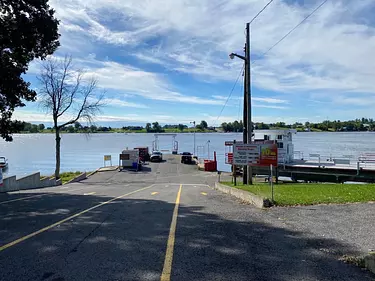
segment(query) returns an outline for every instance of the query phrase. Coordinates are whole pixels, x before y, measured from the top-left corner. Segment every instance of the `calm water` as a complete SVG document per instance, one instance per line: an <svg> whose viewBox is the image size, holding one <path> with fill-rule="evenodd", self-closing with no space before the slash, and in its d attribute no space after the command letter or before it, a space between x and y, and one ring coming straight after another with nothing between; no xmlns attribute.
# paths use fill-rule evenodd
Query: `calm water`
<svg viewBox="0 0 375 281"><path fill-rule="evenodd" d="M61 149L62 156L61 171L90 171L103 166L103 155L110 154L114 165L118 163L118 154L127 147L131 149L137 146L149 146L151 151L154 134L93 134L89 136L78 134L63 134L62 138ZM9 167L7 174L21 176L32 172L39 171L44 175L53 174L55 161L54 140L54 134L28 134L26 135L14 135L14 141L10 144L0 139L0 156L8 157ZM375 153L375 133L367 132L363 133L297 133L294 138L295 151L302 151L306 157L311 153L319 153L326 156L332 155L337 157L345 155L356 157L363 153ZM218 169L223 170L228 170L228 166L224 162L225 149L224 140L242 140L242 134L221 134L217 133L211 134L200 134L196 133L196 145L201 146L198 151L198 156L207 158L208 148L207 141L210 140L209 147L211 158L213 151L217 151L218 161ZM179 143L179 152L188 151L193 152L193 134L184 133L177 135L176 139ZM166 136L159 139L160 149L172 149L172 137Z"/></svg>

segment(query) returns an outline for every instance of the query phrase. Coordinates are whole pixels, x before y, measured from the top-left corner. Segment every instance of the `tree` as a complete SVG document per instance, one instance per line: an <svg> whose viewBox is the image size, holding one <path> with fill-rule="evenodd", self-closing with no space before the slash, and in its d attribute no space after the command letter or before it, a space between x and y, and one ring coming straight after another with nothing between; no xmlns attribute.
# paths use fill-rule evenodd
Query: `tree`
<svg viewBox="0 0 375 281"><path fill-rule="evenodd" d="M41 131L43 131L45 129L45 125L43 124L39 124L38 126L38 130Z"/></svg>
<svg viewBox="0 0 375 281"><path fill-rule="evenodd" d="M102 96L96 96L97 81L92 77L86 80L84 72L74 68L72 64L72 58L65 55L65 59L58 59L50 58L42 63L41 71L38 77L40 84L41 103L48 113L52 114L55 133L56 149L56 161L55 176L58 180L60 176L60 144L61 142L60 131L68 125L72 125L82 119L91 124L95 115L100 112L102 105ZM63 116L69 117L65 124L58 121Z"/></svg>
<svg viewBox="0 0 375 281"><path fill-rule="evenodd" d="M151 123L147 123L146 126L146 130L147 132L151 132Z"/></svg>
<svg viewBox="0 0 375 281"><path fill-rule="evenodd" d="M90 130L92 133L97 132L97 126L93 125L91 125L90 128Z"/></svg>
<svg viewBox="0 0 375 281"><path fill-rule="evenodd" d="M31 124L30 133L38 133L38 125L33 124L32 126Z"/></svg>
<svg viewBox="0 0 375 281"><path fill-rule="evenodd" d="M11 120L15 108L25 106L24 101L36 101L36 91L29 89L30 83L24 81L22 76L28 69L28 64L35 58L43 59L48 55L53 53L59 45L58 22L54 17L54 10L50 8L47 0L32 1L30 0L0 0L0 7L0 96L0 131L1 137L8 141L12 141L11 134L22 129L22 122Z"/></svg>
<svg viewBox="0 0 375 281"><path fill-rule="evenodd" d="M183 124L179 124L178 127L178 129L182 132L184 129L184 125Z"/></svg>
<svg viewBox="0 0 375 281"><path fill-rule="evenodd" d="M204 120L202 120L200 124L200 127L204 129L207 129L208 127L208 125L206 121Z"/></svg>
<svg viewBox="0 0 375 281"><path fill-rule="evenodd" d="M82 126L79 122L75 122L74 125L75 130L77 130L77 131L81 129L82 127Z"/></svg>

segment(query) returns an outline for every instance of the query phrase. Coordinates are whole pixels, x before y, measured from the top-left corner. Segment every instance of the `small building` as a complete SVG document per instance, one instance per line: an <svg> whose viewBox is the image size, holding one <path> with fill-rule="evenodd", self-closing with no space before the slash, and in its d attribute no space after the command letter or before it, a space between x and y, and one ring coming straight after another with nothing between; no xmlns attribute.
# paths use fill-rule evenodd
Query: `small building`
<svg viewBox="0 0 375 281"><path fill-rule="evenodd" d="M254 130L254 142L259 141L276 141L278 148L278 163L292 163L294 160L294 146L292 142L293 140L293 134L297 134L297 130L293 129L287 129L283 130Z"/></svg>

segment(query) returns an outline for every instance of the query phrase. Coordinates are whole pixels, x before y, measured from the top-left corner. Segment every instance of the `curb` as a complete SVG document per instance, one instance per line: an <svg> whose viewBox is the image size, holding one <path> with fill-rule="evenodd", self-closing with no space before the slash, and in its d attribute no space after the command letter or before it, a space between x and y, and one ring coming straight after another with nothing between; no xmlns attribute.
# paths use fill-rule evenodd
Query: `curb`
<svg viewBox="0 0 375 281"><path fill-rule="evenodd" d="M87 178L86 172L84 172L82 173L69 181L64 184L67 184L77 182L78 182Z"/></svg>
<svg viewBox="0 0 375 281"><path fill-rule="evenodd" d="M253 205L257 207L258 208L267 208L272 206L270 200L246 191L234 188L215 182L215 186L214 189L221 191L221 192L229 194L235 197Z"/></svg>
<svg viewBox="0 0 375 281"><path fill-rule="evenodd" d="M98 172L99 169L96 169L96 170L86 175L87 178L93 175Z"/></svg>
<svg viewBox="0 0 375 281"><path fill-rule="evenodd" d="M375 252L371 253L370 253L364 257L365 267L370 271L375 274Z"/></svg>

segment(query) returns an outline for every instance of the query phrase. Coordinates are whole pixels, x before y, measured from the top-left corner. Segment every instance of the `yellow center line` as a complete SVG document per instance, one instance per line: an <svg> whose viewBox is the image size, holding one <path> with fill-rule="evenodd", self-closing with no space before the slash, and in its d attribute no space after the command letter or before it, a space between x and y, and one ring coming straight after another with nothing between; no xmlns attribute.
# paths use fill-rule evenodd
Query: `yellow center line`
<svg viewBox="0 0 375 281"><path fill-rule="evenodd" d="M175 240L175 235L177 222L178 210L179 206L182 187L181 183L180 186L177 196L173 213L168 240L164 264L162 273L160 281L170 281L172 267L173 255Z"/></svg>
<svg viewBox="0 0 375 281"><path fill-rule="evenodd" d="M92 207L75 214L57 222L25 236L11 242L2 246L0 246L0 252L6 249L26 240L44 232L50 229L68 221L72 219L102 206L110 203L114 201L133 194L150 188L154 186L154 184L137 190L136 190L122 195Z"/></svg>
<svg viewBox="0 0 375 281"><path fill-rule="evenodd" d="M205 192L201 192L201 196L202 195L206 196L208 194Z"/></svg>
<svg viewBox="0 0 375 281"><path fill-rule="evenodd" d="M92 195L97 193L95 192L92 192L88 193L84 193L84 195Z"/></svg>
<svg viewBox="0 0 375 281"><path fill-rule="evenodd" d="M152 192L151 195L155 195L159 193L160 192Z"/></svg>

